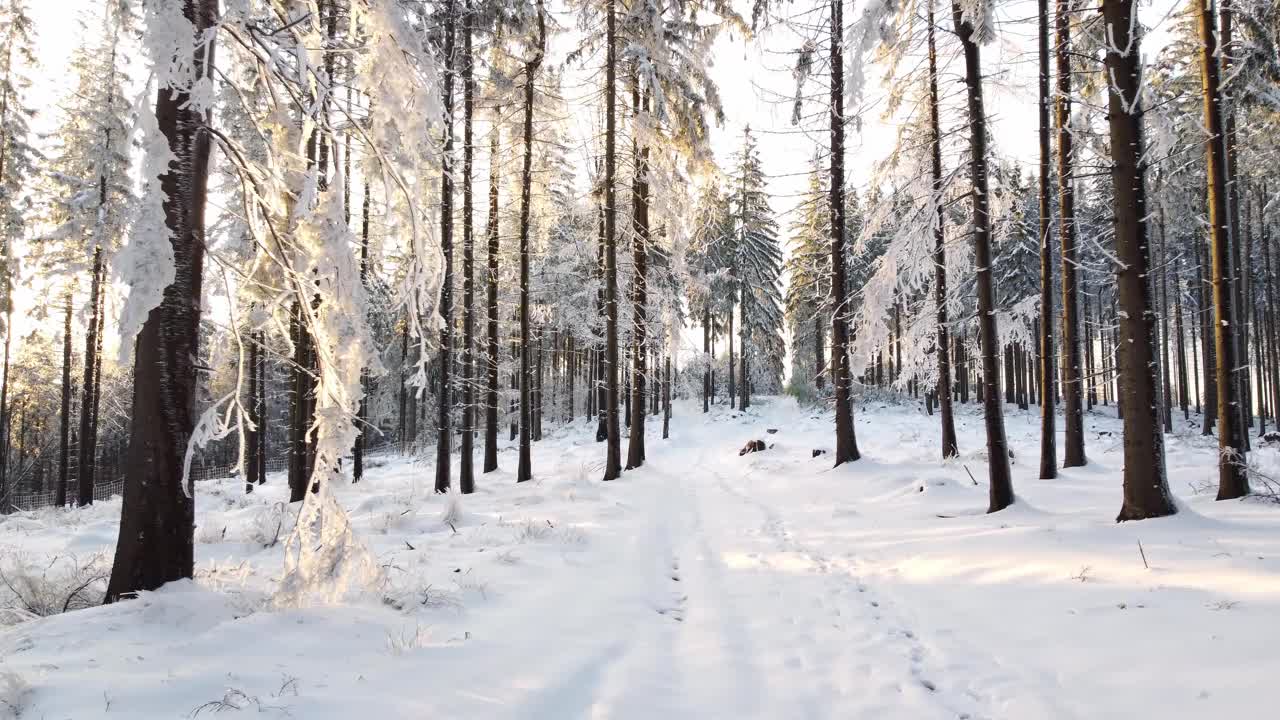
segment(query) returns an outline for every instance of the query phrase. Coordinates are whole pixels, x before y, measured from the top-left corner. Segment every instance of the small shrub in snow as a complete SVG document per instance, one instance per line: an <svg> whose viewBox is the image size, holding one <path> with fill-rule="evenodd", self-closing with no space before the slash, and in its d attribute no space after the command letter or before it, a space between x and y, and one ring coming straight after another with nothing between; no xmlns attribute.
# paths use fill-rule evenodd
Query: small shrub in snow
<svg viewBox="0 0 1280 720"><path fill-rule="evenodd" d="M554 528L550 521L539 522L532 520L526 520L517 527L515 534L515 541L519 543L524 543L538 541L545 539L551 534Z"/></svg>
<svg viewBox="0 0 1280 720"><path fill-rule="evenodd" d="M96 553L86 558L80 558L74 555L56 556L50 561L37 563L20 554L10 554L0 558L0 626L15 624L26 620L99 605L103 599L111 567L102 553Z"/></svg>
<svg viewBox="0 0 1280 720"><path fill-rule="evenodd" d="M399 575L406 580L400 582L388 580L382 589L381 598L383 604L398 611L407 612L422 608L431 609L457 610L463 606L458 593L450 590L437 588L429 584L423 585L421 575L410 574Z"/></svg>
<svg viewBox="0 0 1280 720"><path fill-rule="evenodd" d="M0 720L15 720L21 717L31 692L31 687L20 675L9 671L0 671Z"/></svg>
<svg viewBox="0 0 1280 720"><path fill-rule="evenodd" d="M424 647L428 644L429 632L424 630L421 625L416 625L411 633L406 629L402 629L397 633L387 632L387 643L388 649L393 656L399 656L409 651Z"/></svg>
<svg viewBox="0 0 1280 720"><path fill-rule="evenodd" d="M560 541L565 545L572 546L578 546L585 545L587 540L586 534L578 527L568 526L560 529L559 534Z"/></svg>
<svg viewBox="0 0 1280 720"><path fill-rule="evenodd" d="M248 695L239 689L229 688L220 699L204 703L193 709L189 714L189 718L195 718L206 712L215 714L227 711L238 711L254 708L258 714L275 711L288 716L287 708L265 704L257 697Z"/></svg>
<svg viewBox="0 0 1280 720"><path fill-rule="evenodd" d="M470 569L465 573L459 574L454 580L461 594L472 593L479 595L486 600L488 596L488 583L483 581L472 575Z"/></svg>
<svg viewBox="0 0 1280 720"><path fill-rule="evenodd" d="M196 526L195 537L195 541L199 544L213 544L222 542L226 537L227 527L223 525L207 523Z"/></svg>
<svg viewBox="0 0 1280 720"><path fill-rule="evenodd" d="M456 531L457 526L462 523L463 513L461 506L460 495L455 493L448 493L445 505L440 518L442 524L448 526Z"/></svg>
<svg viewBox="0 0 1280 720"><path fill-rule="evenodd" d="M279 541L283 530L291 526L296 520L296 509L292 509L287 503L278 502L264 508L254 515L247 531L247 541L267 548L274 547Z"/></svg>

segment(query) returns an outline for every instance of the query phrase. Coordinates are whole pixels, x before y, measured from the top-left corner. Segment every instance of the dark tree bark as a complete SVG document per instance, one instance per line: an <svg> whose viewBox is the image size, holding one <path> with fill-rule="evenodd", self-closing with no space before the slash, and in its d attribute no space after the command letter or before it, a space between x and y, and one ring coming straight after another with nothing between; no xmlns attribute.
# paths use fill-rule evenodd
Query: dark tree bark
<svg viewBox="0 0 1280 720"><path fill-rule="evenodd" d="M69 459L70 413L71 409L72 329L73 303L72 294L69 290L65 299L63 338L63 359L60 407L59 456L58 480L55 495L55 505L60 508L66 505L70 466Z"/></svg>
<svg viewBox="0 0 1280 720"><path fill-rule="evenodd" d="M606 459L603 480L608 481L619 477L621 469L618 375L619 368L617 288L616 220L616 85L617 39L615 10L616 0L606 0L606 73L605 106L606 122L605 137L605 264L606 356L604 363L606 394L605 412L607 436Z"/></svg>
<svg viewBox="0 0 1280 720"><path fill-rule="evenodd" d="M487 274L486 297L487 321L486 364L485 437L483 472L488 473L498 469L498 409L499 357L498 308L499 258L500 247L499 196L500 178L499 169L500 125L495 121L491 127L490 147L489 207L487 222ZM493 115L495 119L501 118L501 107L495 107Z"/></svg>
<svg viewBox="0 0 1280 720"><path fill-rule="evenodd" d="M1172 432L1172 389L1170 371L1168 320L1168 255L1163 210L1161 210L1159 221L1160 244L1159 249L1160 267L1159 312L1160 330L1159 334L1161 346L1159 358L1161 374L1161 391L1160 398L1164 432Z"/></svg>
<svg viewBox="0 0 1280 720"><path fill-rule="evenodd" d="M708 414L709 410L711 393L711 367L712 363L711 348L711 318L708 300L704 305L702 322L703 336L703 351L706 362L703 375L703 412Z"/></svg>
<svg viewBox="0 0 1280 720"><path fill-rule="evenodd" d="M1195 244L1197 253L1197 301L1201 341L1201 350L1204 393L1202 436L1211 436L1217 417L1217 396L1216 355L1211 322L1213 310L1210 306L1212 302L1212 291L1208 286L1209 282L1204 275L1208 263L1208 252L1202 239L1197 237Z"/></svg>
<svg viewBox="0 0 1280 720"><path fill-rule="evenodd" d="M852 411L850 367L848 353L847 298L845 260L844 100L843 31L842 0L831 0L831 14L829 30L831 83L829 120L831 141L830 175L832 308L832 372L835 400L835 427L836 433L835 466L858 460L860 455L857 445Z"/></svg>
<svg viewBox="0 0 1280 720"><path fill-rule="evenodd" d="M735 335L734 327L735 323L734 310L734 303L731 301L730 307L728 313L728 327L727 331L728 353L728 389L727 391L730 408L734 408L736 404L738 393L736 379L735 357L734 348Z"/></svg>
<svg viewBox="0 0 1280 720"><path fill-rule="evenodd" d="M740 326L740 366L739 389L739 401L738 406L741 411L750 407L750 391L748 350L749 340L749 326L744 315L741 319ZM745 299L746 287L740 284L739 291L739 307L745 312Z"/></svg>
<svg viewBox="0 0 1280 720"><path fill-rule="evenodd" d="M0 512L3 512L8 495L8 475L10 428L11 422L8 398L9 394L11 342L13 331L11 298L6 298L8 305L5 311L6 316L5 329L6 333L5 340L3 367L3 380L0 380Z"/></svg>
<svg viewBox="0 0 1280 720"><path fill-rule="evenodd" d="M1062 384L1064 415L1064 468L1084 466L1087 462L1084 446L1082 387L1080 355L1080 331L1077 268L1079 263L1076 227L1073 158L1073 139L1070 131L1071 73L1071 44L1070 29L1071 15L1075 10L1073 0L1056 0L1056 54L1057 88L1054 107L1054 125L1057 135L1057 169L1059 188L1059 232L1062 262Z"/></svg>
<svg viewBox="0 0 1280 720"><path fill-rule="evenodd" d="M475 387L475 315L473 209L472 177L474 152L473 141L473 120L475 87L472 51L472 30L474 21L471 0L464 0L462 65L464 125L463 156L463 325L462 372L463 398L459 477L459 489L462 494L474 493L474 470L473 466L476 392Z"/></svg>
<svg viewBox="0 0 1280 720"><path fill-rule="evenodd" d="M436 493L446 493L450 488L451 480L453 353L454 337L453 262L453 171L454 125L454 74L456 70L455 42L457 17L456 0L448 0L445 13L443 112L445 117L444 146L442 155L440 235L444 266L440 314L443 319L440 335L440 345L438 366L439 380L437 390L437 438L434 489Z"/></svg>
<svg viewBox="0 0 1280 720"><path fill-rule="evenodd" d="M594 352L594 382L593 386L594 412L597 419L596 442L604 442L608 436L607 416L605 410L607 403L607 391L604 368L606 348L597 346ZM598 222L597 253L597 269L600 283L597 291L596 308L598 316L602 323L607 325L607 317L605 299L605 271L606 215L603 198L604 193L602 186L597 192L601 197Z"/></svg>
<svg viewBox="0 0 1280 720"><path fill-rule="evenodd" d="M194 504L189 483L184 488L183 459L195 423L199 328L204 247L204 221L209 159L209 113L194 106L186 89L161 87L156 102L156 121L176 160L159 180L165 197L164 208L174 256L175 280L165 289L160 305L151 311L136 341L132 416L119 537L105 600L109 603L193 575ZM206 32L215 24L217 0L184 0L184 14L191 23L197 45L191 62L196 77L210 77L214 60L213 35Z"/></svg>
<svg viewBox="0 0 1280 720"><path fill-rule="evenodd" d="M947 273L946 269L944 207L941 197L943 186L941 150L941 137L938 102L937 56L935 38L936 21L933 1L929 1L928 12L929 105L931 138L931 168L936 217L934 236L933 262L935 266L934 300L936 317L939 376L937 390L940 414L942 455L944 459L959 455L953 412L951 356L947 302Z"/></svg>
<svg viewBox="0 0 1280 720"><path fill-rule="evenodd" d="M669 430L671 415L671 384L672 380L671 365L671 358L668 354L664 359L663 382L662 392L663 418L663 432L662 437L664 440L669 438Z"/></svg>
<svg viewBox="0 0 1280 720"><path fill-rule="evenodd" d="M1233 371L1238 365L1237 319L1234 312L1230 282L1231 273L1229 199L1227 195L1226 152L1218 68L1217 35L1212 15L1204 0L1194 0L1200 29L1202 84L1205 124L1210 137L1207 145L1208 195L1212 264L1213 303L1215 308L1214 341L1216 358L1217 414L1220 454L1218 500L1233 499L1249 494L1244 452L1239 438L1244 434L1240 427L1239 384Z"/></svg>
<svg viewBox="0 0 1280 720"><path fill-rule="evenodd" d="M529 249L533 145L533 123L535 78L543 59L545 47L545 21L542 3L538 4L538 34L536 51L525 67L524 108L523 126L524 132L524 153L521 186L520 227L519 249L520 257L520 294L519 323L521 340L519 354L520 396L519 423L519 457L517 483L532 479L531 465L532 395L529 354L532 343L530 332L530 282Z"/></svg>
<svg viewBox="0 0 1280 720"><path fill-rule="evenodd" d="M1156 332L1149 272L1150 267L1146 199L1141 157L1145 148L1142 132L1139 73L1141 61L1134 0L1102 0L1103 17L1111 43L1105 55L1105 65L1111 80L1108 111L1112 164L1117 290L1121 312L1118 323L1125 342L1119 343L1118 358L1126 374L1121 405L1124 409L1124 501L1117 522L1170 515L1176 512L1166 483L1156 361Z"/></svg>
<svg viewBox="0 0 1280 720"><path fill-rule="evenodd" d="M364 459L370 427L368 419L368 408L369 380L367 370L361 369L361 387L362 393L357 412L357 424L358 434L353 449L353 483L358 483L363 479L364 469ZM360 260L360 277L362 286L368 289L369 251L371 216L371 185L366 177L363 187ZM349 142L345 162L350 163L350 147ZM262 378L260 373L259 377L260 383Z"/></svg>
<svg viewBox="0 0 1280 720"><path fill-rule="evenodd" d="M647 261L649 234L649 192L648 169L649 149L647 145L635 151L636 162L632 193L633 238L632 243L633 278L632 301L633 306L632 401L626 469L641 467L645 461L646 361L648 353L647 336ZM642 98L637 82L632 89L634 111L637 118L650 109L647 90Z"/></svg>
<svg viewBox="0 0 1280 720"><path fill-rule="evenodd" d="M96 448L93 433L93 416L97 365L100 361L98 349L99 320L98 316L99 298L102 291L103 265L101 248L95 248L91 271L90 312L86 335L85 359L83 365L82 397L79 422L79 435L77 483L78 487L77 504L83 506L93 503L93 495Z"/></svg>
<svg viewBox="0 0 1280 720"><path fill-rule="evenodd" d="M1231 268L1228 281L1236 324L1232 333L1237 364L1233 365L1232 377L1237 386L1235 390L1239 417L1234 429L1236 434L1233 446L1245 453L1249 448L1248 427L1252 427L1252 390L1249 370L1251 366L1248 354L1249 342L1245 289L1248 283L1241 256L1242 236L1239 206L1239 175L1237 167L1236 103L1220 81L1219 109L1222 115L1223 139L1225 153L1223 174L1226 196ZM1219 78L1232 78L1232 60L1238 50L1233 43L1234 11L1232 0L1222 0L1219 13L1221 32L1219 40L1221 69Z"/></svg>
<svg viewBox="0 0 1280 720"><path fill-rule="evenodd" d="M974 38L974 28L961 14L959 4L952 2L953 18L963 48L970 138L970 172L973 189L973 224L978 312L977 319L981 352L982 400L984 407L989 468L990 500L988 512L996 512L1012 504L1014 500L1002 408L999 395L999 343L995 314L995 295L991 269L991 237L987 167L987 130L983 99L979 48Z"/></svg>
<svg viewBox="0 0 1280 720"><path fill-rule="evenodd" d="M246 362L248 366L248 389L249 397L245 407L247 428L244 439L245 444L244 463L246 494L253 493L254 485L259 481L258 472L261 465L258 455L259 447L259 436L264 428L258 402L260 380L259 376L260 364L258 360L259 349L256 340L256 334L251 330L249 334Z"/></svg>
<svg viewBox="0 0 1280 720"><path fill-rule="evenodd" d="M1176 340L1175 348L1178 371L1178 401L1184 415L1184 420L1189 420L1188 383L1188 367L1185 343L1185 334L1182 301L1181 263L1180 259L1173 279L1175 331Z"/></svg>
<svg viewBox="0 0 1280 720"><path fill-rule="evenodd" d="M823 391L825 383L825 347L823 323L820 311L814 310L814 351L815 355L814 376L815 386L818 391Z"/></svg>
<svg viewBox="0 0 1280 720"><path fill-rule="evenodd" d="M1051 164L1049 108L1051 103L1050 88L1049 8L1048 0L1038 0L1039 20L1038 50L1039 54L1039 95L1038 116L1039 138L1039 222L1041 302L1039 328L1039 383L1041 388L1052 388L1055 382L1054 365L1056 355L1053 336L1054 314L1053 263L1054 259L1050 239L1050 182ZM1056 441L1056 411L1053 392L1042 391L1040 399L1041 421L1041 442L1040 479L1052 479L1057 477ZM1076 390L1078 396L1079 387L1077 381Z"/></svg>

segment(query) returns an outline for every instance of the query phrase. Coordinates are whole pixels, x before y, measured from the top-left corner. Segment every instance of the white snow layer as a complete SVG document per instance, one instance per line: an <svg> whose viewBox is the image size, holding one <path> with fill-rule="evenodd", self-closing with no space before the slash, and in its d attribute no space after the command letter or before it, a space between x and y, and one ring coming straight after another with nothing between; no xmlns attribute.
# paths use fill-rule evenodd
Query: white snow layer
<svg viewBox="0 0 1280 720"><path fill-rule="evenodd" d="M1280 509L1261 501L1213 502L1215 442L1181 430L1167 439L1170 483L1181 499L1177 517L1115 525L1120 502L1120 424L1102 413L1086 416L1091 465L1038 480L1038 415L1012 410L1008 417L1019 503L987 517L981 417L965 407L958 420L963 458L939 463L936 421L913 407L863 403L856 418L863 460L833 471L828 456L810 457L832 443L830 417L798 408L790 399L762 399L746 414L677 404L672 440L662 442L651 424L647 466L604 485L592 423L557 429L534 447L535 482L513 483L514 452L502 452L503 471L479 477L475 496L424 495L429 467L400 459L372 468L362 484L331 488L385 576L380 590L335 604L285 608L273 604L292 518L280 475L246 497L239 479L198 484L197 578L130 601L35 619L11 612L0 635L0 718L181 718L226 712L313 720L360 718L911 719L1267 718L1280 662ZM118 525L119 499L82 510L25 512L0 519L0 568L8 579L65 588L109 558ZM771 449L739 458L736 449L757 437ZM1258 460L1275 469L1276 450L1263 449Z"/></svg>

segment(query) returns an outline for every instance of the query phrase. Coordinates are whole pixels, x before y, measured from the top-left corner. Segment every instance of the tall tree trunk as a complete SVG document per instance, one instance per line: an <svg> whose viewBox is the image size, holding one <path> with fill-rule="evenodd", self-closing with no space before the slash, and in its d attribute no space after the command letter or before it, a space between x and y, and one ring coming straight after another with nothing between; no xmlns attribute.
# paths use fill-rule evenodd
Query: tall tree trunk
<svg viewBox="0 0 1280 720"><path fill-rule="evenodd" d="M473 138L473 120L475 87L472 52L472 30L474 21L471 0L464 0L462 68L464 125L463 158L463 330L464 338L462 364L463 401L459 474L459 489L462 494L474 493L474 470L473 466L476 394L475 389L475 312L473 210L473 197L472 178L474 153Z"/></svg>
<svg viewBox="0 0 1280 720"><path fill-rule="evenodd" d="M83 506L93 503L93 494L96 451L92 436L96 368L100 358L97 350L99 322L98 318L99 296L102 291L102 248L95 248L91 271L90 312L86 335L85 356L83 365L82 398L80 413L77 483L78 487L77 504Z"/></svg>
<svg viewBox="0 0 1280 720"><path fill-rule="evenodd" d="M820 310L815 307L814 316L814 351L815 355L814 362L814 374L815 386L818 391L823 391L825 383L825 348L823 323Z"/></svg>
<svg viewBox="0 0 1280 720"><path fill-rule="evenodd" d="M951 359L947 297L947 277L945 243L942 163L941 156L941 136L939 115L937 57L935 38L936 21L933 0L929 0L927 30L928 36L929 98L932 189L934 197L935 214L933 260L935 267L934 301L935 305L939 378L937 386L937 394L940 412L942 457L945 459L958 456L958 448L953 409Z"/></svg>
<svg viewBox="0 0 1280 720"><path fill-rule="evenodd" d="M1038 203L1039 211L1040 279L1039 360L1038 367L1040 388L1041 438L1040 479L1052 479L1057 477L1056 441L1056 411L1053 393L1042 390L1053 387L1055 380L1054 373L1055 353L1053 333L1054 316L1053 255L1050 239L1051 190L1050 107L1050 78L1049 7L1048 0L1038 0L1039 20L1038 50L1039 64L1039 102L1038 106L1039 150L1039 182ZM1079 385L1077 381L1076 389L1078 398Z"/></svg>
<svg viewBox="0 0 1280 720"><path fill-rule="evenodd" d="M737 389L734 344L735 339L734 335L735 333L734 329L735 323L734 310L735 302L731 301L728 313L728 330L727 334L728 350L728 397L730 408L734 408L736 404L738 393Z"/></svg>
<svg viewBox="0 0 1280 720"><path fill-rule="evenodd" d="M538 3L538 44L536 53L525 65L523 132L524 155L521 182L521 196L519 238L520 270L520 290L519 327L520 333L519 368L520 381L519 454L517 482L531 480L532 395L529 354L532 342L530 331L530 279L529 250L533 145L533 123L535 78L542 61L545 44L545 21L542 4Z"/></svg>
<svg viewBox="0 0 1280 720"><path fill-rule="evenodd" d="M1205 277L1205 271L1208 264L1208 252L1202 239L1197 237L1195 243L1197 258L1197 314L1199 318L1204 396L1202 435L1207 436L1211 435L1217 418L1217 385L1215 347L1211 327L1212 304L1211 291L1207 289L1209 282Z"/></svg>
<svg viewBox="0 0 1280 720"><path fill-rule="evenodd" d="M746 287L739 285L739 306L743 314L740 320L741 331L740 346L739 409L744 410L750 407L750 391L748 350L749 340L749 327L745 315L745 303Z"/></svg>
<svg viewBox="0 0 1280 720"><path fill-rule="evenodd" d="M671 374L671 358L669 354L664 359L662 398L663 404L663 433L662 437L664 440L669 438L669 430L671 415L671 385L672 379Z"/></svg>
<svg viewBox="0 0 1280 720"><path fill-rule="evenodd" d="M702 324L703 334L703 351L705 362L703 377L703 412L708 414L711 394L711 370L712 366L711 343L711 318L708 301L704 303Z"/></svg>
<svg viewBox="0 0 1280 720"><path fill-rule="evenodd" d="M1236 323L1231 334L1235 344L1235 363L1231 373L1236 386L1235 393L1238 415L1233 446L1243 453L1249 449L1249 436L1247 428L1252 425L1252 393L1249 371L1249 333L1244 291L1248 282L1242 261L1242 230L1240 222L1239 175L1237 170L1236 117L1236 104L1220 81L1219 86L1219 108L1223 128L1224 160L1222 173L1226 196L1231 269L1227 279L1233 308L1232 317ZM1232 0L1222 0L1219 15L1221 34L1219 41L1221 70L1219 78L1232 78L1232 58L1237 50L1233 42L1234 12Z"/></svg>
<svg viewBox="0 0 1280 720"><path fill-rule="evenodd" d="M604 442L608 436L608 430L606 413L607 395L604 366L606 355L606 348L598 344L594 353L594 383L593 388L595 416L597 420L596 442ZM602 186L596 193L601 196L597 230L597 268L599 284L597 291L596 304L597 315L602 324L607 324L607 318L605 298L605 255L606 233L606 215L603 198L604 194Z"/></svg>
<svg viewBox="0 0 1280 720"><path fill-rule="evenodd" d="M69 462L70 442L70 414L71 408L72 330L73 302L71 290L68 290L65 300L63 338L63 359L60 407L59 458L58 480L55 495L55 505L60 508L66 506L70 466Z"/></svg>
<svg viewBox="0 0 1280 720"><path fill-rule="evenodd" d="M358 435L353 450L353 484L363 479L365 454L368 444L368 436L370 428L368 411L369 379L367 369L361 369L361 385L362 393L357 412ZM360 262L360 277L362 286L368 289L369 251L371 216L371 185L367 177L363 184ZM348 141L346 156L349 165L350 146ZM260 382L263 376L259 375Z"/></svg>
<svg viewBox="0 0 1280 720"><path fill-rule="evenodd" d="M1108 111L1113 184L1115 249L1118 262L1116 287L1120 308L1119 323L1124 342L1118 343L1120 364L1126 375L1119 405L1124 409L1124 500L1117 522L1175 514L1165 476L1163 437L1160 428L1155 326L1150 279L1150 252L1146 222L1147 210L1141 157L1145 148L1142 132L1139 73L1141 61L1134 0L1103 0L1102 9L1110 43L1104 61L1111 82Z"/></svg>
<svg viewBox="0 0 1280 720"><path fill-rule="evenodd" d="M1244 430L1238 427L1240 420L1239 395L1240 386L1233 371L1238 366L1237 321L1232 302L1230 281L1231 271L1229 202L1226 185L1226 153L1218 69L1217 36L1211 12L1204 0L1194 0L1200 29L1202 84L1205 124L1210 137L1207 145L1208 197L1212 259L1213 302L1215 307L1214 340L1216 355L1217 414L1220 453L1218 500L1233 499L1249 494L1243 446L1239 442Z"/></svg>
<svg viewBox="0 0 1280 720"><path fill-rule="evenodd" d="M500 106L494 108L490 131L489 205L487 223L487 263L486 308L487 313L485 437L483 472L488 473L498 469L498 389L500 360L499 356L498 299L500 236L499 207L500 175L499 171L500 125L496 120L501 117L502 110Z"/></svg>
<svg viewBox="0 0 1280 720"><path fill-rule="evenodd" d="M257 403L259 378L258 350L255 333L250 327L246 362L248 366L248 399L246 405L246 419L248 427L244 436L244 454L245 494L253 493L254 485L258 482L257 472L260 466L257 454L259 448L258 435L264 430Z"/></svg>
<svg viewBox="0 0 1280 720"><path fill-rule="evenodd" d="M1062 327L1062 386L1064 413L1064 468L1084 466L1087 462L1084 446L1082 387L1080 360L1080 331L1077 270L1079 262L1076 229L1072 135L1070 130L1071 76L1071 16L1075 9L1072 0L1056 0L1056 54L1057 88L1054 107L1054 125L1058 140L1057 149L1059 193L1059 231L1062 260L1061 280L1063 300Z"/></svg>
<svg viewBox="0 0 1280 720"><path fill-rule="evenodd" d="M1178 372L1178 401L1184 415L1184 420L1189 420L1188 385L1188 367L1185 343L1185 333L1182 303L1181 260L1179 259L1174 281L1174 299L1175 331L1176 339L1175 348Z"/></svg>
<svg viewBox="0 0 1280 720"><path fill-rule="evenodd" d="M647 328L647 259L649 236L649 190L648 169L649 149L647 145L635 152L636 158L635 175L633 183L633 238L632 242L633 278L632 302L633 306L632 401L626 469L638 468L645 462L646 383L648 347L646 334ZM637 81L632 91L635 116L637 120L642 112L647 114L649 110L648 90L642 99Z"/></svg>
<svg viewBox="0 0 1280 720"><path fill-rule="evenodd" d="M1269 196L1265 186L1259 191L1258 204L1259 224L1264 255L1266 278L1264 290L1266 302L1267 333L1270 357L1271 412L1276 425L1280 428L1280 340L1277 336L1278 321L1276 307L1280 300L1280 284L1272 273L1272 240L1269 227L1264 214L1265 200Z"/></svg>
<svg viewBox="0 0 1280 720"><path fill-rule="evenodd" d="M11 298L5 298L6 304L5 341L3 367L3 379L0 383L0 513L2 513L7 503L10 426L10 419L11 409L8 401L11 370L10 355L13 330Z"/></svg>
<svg viewBox="0 0 1280 720"><path fill-rule="evenodd" d="M447 493L451 486L452 409L454 317L453 284L453 159L454 137L454 76L457 64L455 45L457 14L456 0L448 0L445 13L443 113L445 117L444 144L442 156L440 228L441 250L444 260L444 269L440 300L441 325L437 393L437 437L434 490L438 493Z"/></svg>
<svg viewBox="0 0 1280 720"><path fill-rule="evenodd" d="M175 280L165 289L160 304L151 311L136 340L133 403L119 536L105 602L131 597L139 591L156 589L166 582L193 577L194 506L190 483L184 488L183 461L195 422L198 348L209 150L209 112L200 108L185 89L160 87L156 104L156 122L176 160L160 179L165 215L174 257ZM196 50L190 61L196 78L209 78L214 60L213 35L208 32L215 22L217 0L184 0L184 15L191 22Z"/></svg>
<svg viewBox="0 0 1280 720"><path fill-rule="evenodd" d="M606 355L605 359L606 399L604 411L606 419L607 446L603 480L615 480L621 473L620 426L618 411L618 383L619 359L618 336L616 224L616 87L617 38L615 10L616 0L606 0L606 69L605 110L606 118L605 143L605 261Z"/></svg>
<svg viewBox="0 0 1280 720"><path fill-rule="evenodd" d="M981 80L980 55L972 24L962 16L959 4L953 1L953 19L963 48L970 137L970 172L973 189L973 223L978 313L977 319L981 352L982 387L989 466L990 500L988 512L996 512L1014 503L1002 407L999 395L999 338L996 325L994 284L992 278L990 200L987 172L987 132Z"/></svg>
<svg viewBox="0 0 1280 720"><path fill-rule="evenodd" d="M1172 432L1172 396L1171 371L1169 353L1168 311L1168 257L1166 231L1163 209L1161 209L1159 221L1160 245L1160 288L1159 292L1160 348L1159 361L1162 381L1160 397L1164 432Z"/></svg>
<svg viewBox="0 0 1280 720"><path fill-rule="evenodd" d="M832 278L832 373L835 401L835 426L836 434L835 465L858 460L860 455L857 445L852 411L850 367L848 353L847 298L845 261L844 101L843 31L842 0L831 0L831 14L829 30L831 83L830 88L830 190Z"/></svg>

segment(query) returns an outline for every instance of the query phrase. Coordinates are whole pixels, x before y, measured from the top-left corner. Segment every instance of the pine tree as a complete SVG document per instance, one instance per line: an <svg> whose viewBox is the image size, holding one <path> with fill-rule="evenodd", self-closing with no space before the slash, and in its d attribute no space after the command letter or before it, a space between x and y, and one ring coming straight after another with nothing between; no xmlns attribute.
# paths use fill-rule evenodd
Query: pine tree
<svg viewBox="0 0 1280 720"><path fill-rule="evenodd" d="M827 193L824 182L825 174L816 156L808 178L808 184L795 220L790 228L790 251L783 264L789 279L785 299L785 313L793 346L792 382L797 389L810 383L819 391L824 387L826 350L824 325L830 310L829 274L827 244L830 234L829 208L825 200Z"/></svg>
<svg viewBox="0 0 1280 720"><path fill-rule="evenodd" d="M740 311L740 342L739 409L749 408L752 383L751 367L766 369L756 374L768 381L760 384L771 389L780 383L780 367L766 365L768 358L780 359L783 327L779 289L782 255L777 236L777 225L768 202L764 173L756 140L749 127L744 130L743 147L734 157L729 183L731 189L730 204L734 229L734 245L730 267Z"/></svg>
<svg viewBox="0 0 1280 720"><path fill-rule="evenodd" d="M35 175L35 163L39 155L30 143L29 121L35 112L24 103L31 83L27 74L35 64L33 27L23 0L9 0L0 10L0 316L0 327L5 333L4 357L0 385L0 499L6 496L12 413L9 406L10 356L12 341L13 285L18 273L15 245L24 236L26 206L22 198L26 181Z"/></svg>

